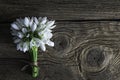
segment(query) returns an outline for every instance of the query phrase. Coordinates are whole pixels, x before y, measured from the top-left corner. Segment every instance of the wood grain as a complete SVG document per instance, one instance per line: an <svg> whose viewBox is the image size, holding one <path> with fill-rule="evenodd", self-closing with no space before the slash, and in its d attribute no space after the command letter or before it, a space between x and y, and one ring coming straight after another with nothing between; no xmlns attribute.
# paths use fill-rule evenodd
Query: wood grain
<svg viewBox="0 0 120 80"><path fill-rule="evenodd" d="M0 80L119 80L120 78L120 21L120 0L0 0L0 56ZM26 70L22 72L21 68L25 65L30 65L29 60L29 55L16 50L16 46L14 45L12 41L12 37L10 33L10 23L14 21L17 18L21 17L25 17L26 16L46 16L50 18L51 19L55 19L57 27L52 31L54 35L52 39L55 43L55 47L52 48L47 46L47 51L43 53L40 49L39 52L39 60L40 74L38 78L34 79L31 76L31 70L30 66L28 66Z"/></svg>
<svg viewBox="0 0 120 80"><path fill-rule="evenodd" d="M73 80L118 80L120 75L119 73L120 71L120 64L119 62L120 58L119 47L120 49L119 43L120 45L120 23L116 21L101 21L75 22L71 22L67 21L69 22L56 22L57 26L53 31L54 35L52 39L55 43L55 47L52 48L47 46L47 50L48 51L44 52L39 51L39 57L40 75L37 79L46 80L68 80L66 79ZM9 67L10 63L13 66L14 64L16 68L18 65L22 66L24 62L24 64L28 64L29 55L22 54L22 52L16 51L15 45L12 42L12 37L10 33L6 32L6 30L9 30L10 26L9 24L2 24L0 25L5 27L0 30L2 39L0 41L1 46L0 47L1 48L0 52L1 64L0 66L8 65ZM6 75L12 73L10 78L13 80L12 77L14 77L12 74L15 74L16 72L11 72L16 69L11 69L12 67L7 68L11 71L7 74L5 71L1 72L0 76L4 76L1 74L5 74L6 78L1 77L2 80L7 80L9 77L9 75ZM17 67L17 71L18 71L16 75L16 76L26 74L23 76L27 77L28 76L28 78L22 78L18 77L19 79L17 80L33 80L26 73L21 73Z"/></svg>
<svg viewBox="0 0 120 80"><path fill-rule="evenodd" d="M11 22L15 20L17 18L27 16L46 16L52 19L59 20L92 20L90 19L95 20L99 19L102 20L106 19L109 20L119 20L120 16L120 0L87 0L11 0L0 0L0 18L0 22Z"/></svg>

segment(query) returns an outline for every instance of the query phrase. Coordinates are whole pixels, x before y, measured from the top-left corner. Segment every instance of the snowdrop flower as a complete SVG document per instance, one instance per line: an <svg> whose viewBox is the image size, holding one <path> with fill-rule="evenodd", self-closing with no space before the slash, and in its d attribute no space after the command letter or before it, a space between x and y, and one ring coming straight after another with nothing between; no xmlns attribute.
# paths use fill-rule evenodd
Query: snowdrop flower
<svg viewBox="0 0 120 80"><path fill-rule="evenodd" d="M52 29L56 27L56 25L54 25L55 21L50 21L46 18L48 17L42 17L44 18L38 17L40 18L33 17L29 18L31 17L26 17L23 19L16 19L16 21L11 24L11 34L13 35L14 43L17 44L17 50L19 50L25 52L30 50L33 46L38 47L40 47L42 51L46 51L46 49L45 45L47 44L47 45L52 47L54 46L54 42L51 41L50 39L51 39L53 35L52 33Z"/></svg>

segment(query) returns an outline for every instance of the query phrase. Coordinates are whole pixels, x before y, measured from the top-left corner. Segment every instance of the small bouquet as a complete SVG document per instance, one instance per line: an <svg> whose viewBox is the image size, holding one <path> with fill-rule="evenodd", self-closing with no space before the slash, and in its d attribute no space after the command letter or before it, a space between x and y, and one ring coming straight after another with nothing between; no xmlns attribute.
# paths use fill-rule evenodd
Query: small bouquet
<svg viewBox="0 0 120 80"><path fill-rule="evenodd" d="M38 47L39 49L39 46L42 51L46 51L46 49L45 45L47 44L47 45L52 47L54 46L54 42L51 41L50 39L51 39L53 35L52 33L52 29L56 27L56 25L54 25L55 21L50 21L46 18L48 17L38 17L40 18L33 17L29 18L31 17L25 17L24 19L20 18L21 19L16 19L16 21L11 24L11 33L13 36L14 42L17 46L16 45L18 51L19 50L24 52L24 53L28 51L30 53L33 64L32 69L32 75L33 77L37 77L39 72L39 69L37 61L38 53Z"/></svg>

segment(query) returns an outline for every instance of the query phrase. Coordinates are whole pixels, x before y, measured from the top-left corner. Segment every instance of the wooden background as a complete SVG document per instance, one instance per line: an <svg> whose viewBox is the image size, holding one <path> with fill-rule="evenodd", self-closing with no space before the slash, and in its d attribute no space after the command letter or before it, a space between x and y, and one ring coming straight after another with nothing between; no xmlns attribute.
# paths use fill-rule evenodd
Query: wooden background
<svg viewBox="0 0 120 80"><path fill-rule="evenodd" d="M120 21L120 0L0 0L0 80L120 80ZM53 48L47 47L47 51L43 53L43 52L39 51L39 61L40 73L39 77L35 79L31 77L29 67L26 71L21 71L21 69L26 63L27 65L29 60L29 56L28 54L24 54L20 51L16 51L16 48L12 41L12 37L10 33L10 23L14 21L15 21L16 18L24 17L27 16L38 16L36 17L42 16L42 17L46 16L50 19L56 20L56 24L57 26L53 31L54 35L52 39L55 43L55 47Z"/></svg>

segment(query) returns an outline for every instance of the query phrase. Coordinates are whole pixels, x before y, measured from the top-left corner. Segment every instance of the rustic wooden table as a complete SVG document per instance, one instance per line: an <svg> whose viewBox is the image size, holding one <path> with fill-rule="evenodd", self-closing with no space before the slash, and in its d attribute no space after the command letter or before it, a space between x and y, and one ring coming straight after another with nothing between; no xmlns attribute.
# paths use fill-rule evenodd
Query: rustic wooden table
<svg viewBox="0 0 120 80"><path fill-rule="evenodd" d="M120 25L120 0L0 0L0 80L120 80ZM54 35L52 40L56 43L54 48L47 47L47 51L43 53L43 52L39 51L39 61L40 73L39 77L35 79L31 77L30 73L30 69L23 71L20 70L27 62L29 59L29 55L16 50L16 48L12 41L12 37L10 33L10 23L14 21L15 21L16 18L24 17L27 16L35 16L39 17L40 16L44 17L45 16L49 17L49 19L55 19L57 27L53 30Z"/></svg>

